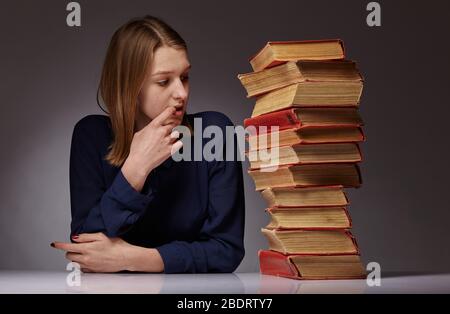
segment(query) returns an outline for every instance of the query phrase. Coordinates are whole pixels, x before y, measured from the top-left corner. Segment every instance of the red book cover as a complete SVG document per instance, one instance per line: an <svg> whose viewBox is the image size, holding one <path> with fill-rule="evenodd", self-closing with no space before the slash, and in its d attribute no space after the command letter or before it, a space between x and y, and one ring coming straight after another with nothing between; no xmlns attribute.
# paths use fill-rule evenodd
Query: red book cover
<svg viewBox="0 0 450 314"><path fill-rule="evenodd" d="M255 135L274 132L274 130L270 127L274 126L278 126L278 131L289 129L297 129L303 127L302 121L298 118L296 112L296 107L272 112L251 118L244 119L244 127L254 126L256 129L256 134L250 127L249 131L249 135ZM334 127L361 127L361 125L348 124L341 124L337 125L315 126L310 125L306 127L321 127L325 128ZM260 126L267 126L266 130L260 130Z"/></svg>
<svg viewBox="0 0 450 314"><path fill-rule="evenodd" d="M296 255L285 255L279 252L274 251L270 250L260 250L258 253L260 265L260 273L266 275L285 277L295 279L305 279L297 268L291 260L291 256ZM357 276L342 277L339 279L348 279L365 278L365 275L362 274ZM323 279L335 279L337 278L317 277L316 280Z"/></svg>
<svg viewBox="0 0 450 314"><path fill-rule="evenodd" d="M260 272L263 274L270 275L279 276L299 279L300 275L296 267L289 261L288 256L282 254L274 251L268 250L260 250L258 253L260 264Z"/></svg>
<svg viewBox="0 0 450 314"><path fill-rule="evenodd" d="M248 118L244 120L244 127L246 128L249 126L255 126L259 134L259 127L263 126L267 126L267 132L271 132L271 126L278 126L280 130L291 128L298 128L301 126L301 122L298 118L295 112L295 109L292 108L290 109L273 112L263 115L252 118Z"/></svg>

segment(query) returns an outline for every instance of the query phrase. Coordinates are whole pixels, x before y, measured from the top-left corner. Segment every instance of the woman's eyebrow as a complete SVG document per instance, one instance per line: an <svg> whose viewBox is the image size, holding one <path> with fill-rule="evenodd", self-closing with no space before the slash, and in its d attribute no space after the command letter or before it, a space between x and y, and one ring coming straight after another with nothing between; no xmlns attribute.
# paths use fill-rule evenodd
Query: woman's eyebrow
<svg viewBox="0 0 450 314"><path fill-rule="evenodd" d="M151 75L154 76L164 74L170 74L174 72L172 71L159 71Z"/></svg>
<svg viewBox="0 0 450 314"><path fill-rule="evenodd" d="M153 76L165 74L170 74L176 72L174 71L159 71L151 75ZM190 69L192 69L190 68L192 67L190 63L185 69L183 72L185 72Z"/></svg>

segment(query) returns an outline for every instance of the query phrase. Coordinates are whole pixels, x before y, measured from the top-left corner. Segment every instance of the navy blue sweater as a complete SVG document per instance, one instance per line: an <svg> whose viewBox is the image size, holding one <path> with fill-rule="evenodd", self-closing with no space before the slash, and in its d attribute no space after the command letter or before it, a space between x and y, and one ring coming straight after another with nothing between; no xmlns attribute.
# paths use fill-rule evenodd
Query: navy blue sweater
<svg viewBox="0 0 450 314"><path fill-rule="evenodd" d="M222 146L224 160L207 161L202 157L201 161L193 161L194 140L191 141L192 161L174 161L171 156L150 173L141 192L134 189L125 178L120 168L112 166L104 159L112 139L112 131L109 117L104 115L88 115L75 124L72 137L70 157L70 193L72 220L71 225L71 234L102 232L111 237L120 237L131 244L158 249L163 260L165 273L233 272L240 263L244 255L243 241L245 204L241 161L225 161L227 143ZM209 111L187 115L189 121L194 127L194 118L202 118L202 129L211 125L219 126L225 136L225 126L233 126L232 122L223 114ZM236 134L233 150L237 152ZM202 146L211 139L201 139Z"/></svg>

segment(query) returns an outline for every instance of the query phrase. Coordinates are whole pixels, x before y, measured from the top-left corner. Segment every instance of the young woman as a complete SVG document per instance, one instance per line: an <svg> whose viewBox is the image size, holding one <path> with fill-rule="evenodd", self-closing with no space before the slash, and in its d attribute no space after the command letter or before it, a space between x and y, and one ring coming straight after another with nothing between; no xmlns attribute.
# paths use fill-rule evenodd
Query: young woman
<svg viewBox="0 0 450 314"><path fill-rule="evenodd" d="M171 156L177 151L184 148L175 127L182 125L192 128L194 119L201 119L202 128L216 125L225 133L225 128L233 123L223 114L212 111L190 114L186 113L189 90L189 62L186 43L178 33L160 19L150 16L128 21L114 33L105 58L99 89L101 97L108 108L108 115L90 115L81 119L74 127L70 157L70 185L72 218L71 227L71 243L53 242L53 247L66 251L66 258L79 264L84 272L108 272L129 271L174 273L193 272L233 272L240 263L244 255L243 237L245 205L241 161L228 161L224 158L208 161L204 159L175 161ZM228 149L237 150L236 139ZM223 141L222 154L227 151L227 142Z"/></svg>

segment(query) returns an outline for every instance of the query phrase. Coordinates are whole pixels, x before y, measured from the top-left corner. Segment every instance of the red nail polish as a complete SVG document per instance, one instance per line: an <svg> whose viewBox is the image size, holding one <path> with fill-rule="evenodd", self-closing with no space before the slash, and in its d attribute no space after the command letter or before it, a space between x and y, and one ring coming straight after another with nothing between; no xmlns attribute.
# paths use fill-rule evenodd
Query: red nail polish
<svg viewBox="0 0 450 314"><path fill-rule="evenodd" d="M79 237L79 235L74 235L73 234L72 239L78 239Z"/></svg>

